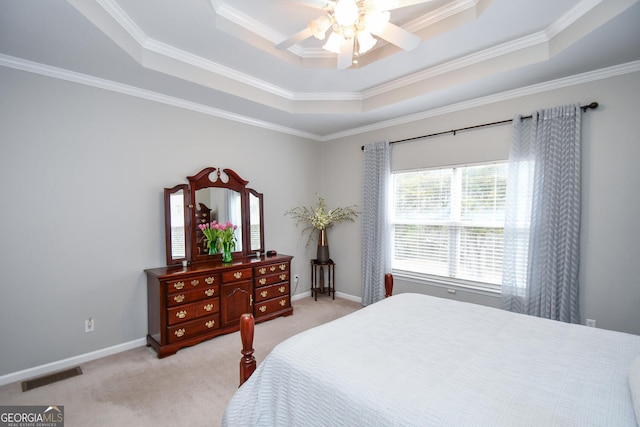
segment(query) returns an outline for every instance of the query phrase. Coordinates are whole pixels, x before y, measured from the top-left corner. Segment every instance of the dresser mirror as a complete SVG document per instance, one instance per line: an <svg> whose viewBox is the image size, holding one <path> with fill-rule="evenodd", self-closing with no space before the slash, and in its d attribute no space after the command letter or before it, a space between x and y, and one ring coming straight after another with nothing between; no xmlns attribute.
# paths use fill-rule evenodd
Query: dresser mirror
<svg viewBox="0 0 640 427"><path fill-rule="evenodd" d="M239 177L233 170L209 167L204 169L194 176L187 177L189 184L181 184L164 190L165 206L165 224L167 265L179 264L183 261L196 262L220 259L220 254L210 255L206 249L202 232L198 225L213 222L224 223L230 222L237 226L234 256L248 256L264 250L263 195L245 186L248 182Z"/></svg>

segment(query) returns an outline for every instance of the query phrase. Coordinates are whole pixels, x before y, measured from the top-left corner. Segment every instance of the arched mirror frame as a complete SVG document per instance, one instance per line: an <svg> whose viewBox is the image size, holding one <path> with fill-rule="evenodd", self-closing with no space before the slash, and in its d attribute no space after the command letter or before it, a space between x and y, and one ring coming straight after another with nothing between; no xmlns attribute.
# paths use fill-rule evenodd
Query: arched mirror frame
<svg viewBox="0 0 640 427"><path fill-rule="evenodd" d="M247 181L242 179L234 170L209 167L204 169L195 175L186 177L190 184L181 184L164 190L165 206L166 257L167 265L178 265L184 260L195 263L221 259L221 255L199 254L196 221L195 215L197 212L195 192L204 188L214 187L230 189L238 192L241 196L242 232L242 251L235 251L235 256L248 256L260 252L264 252L264 234L263 195L252 189L246 187ZM172 243L172 216L171 197L177 197L182 189L184 212L184 239L185 245L184 258L177 256L174 252L180 253ZM255 198L253 205L259 207L259 213L251 212L251 197ZM259 236L252 238L251 233L252 226L259 231ZM259 219L259 228L251 222L251 217ZM213 182L210 177L213 173L216 178ZM174 206L173 213L177 212Z"/></svg>
<svg viewBox="0 0 640 427"><path fill-rule="evenodd" d="M247 210L246 203L245 189L248 182L240 177L232 169L222 169L210 167L204 169L194 176L186 177L189 182L191 203L189 206L193 226L191 228L191 254L193 262L205 261L217 258L222 258L220 254L215 255L203 254L199 249L200 241L197 224L200 222L196 220L195 215L200 211L196 203L199 203L195 195L198 190L212 187L232 190L237 192L240 196L240 210L242 217L241 223L242 229L242 251L235 251L236 256L239 253L245 254L246 247L246 241L247 219L245 214ZM212 175L215 180L210 180Z"/></svg>

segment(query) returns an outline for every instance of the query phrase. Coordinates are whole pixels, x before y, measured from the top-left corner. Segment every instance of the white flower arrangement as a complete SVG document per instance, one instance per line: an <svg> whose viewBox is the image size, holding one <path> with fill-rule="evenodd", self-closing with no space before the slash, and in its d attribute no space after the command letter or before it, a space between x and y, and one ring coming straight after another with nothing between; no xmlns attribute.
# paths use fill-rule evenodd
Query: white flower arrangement
<svg viewBox="0 0 640 427"><path fill-rule="evenodd" d="M336 208L327 211L325 199L317 195L319 204L315 207L297 207L285 212L285 215L291 215L296 221L296 225L303 223L308 225L303 229L303 233L310 231L309 242L313 235L314 231L318 231L325 230L337 223L345 221L353 222L359 213L354 209L358 206L353 205L342 208Z"/></svg>

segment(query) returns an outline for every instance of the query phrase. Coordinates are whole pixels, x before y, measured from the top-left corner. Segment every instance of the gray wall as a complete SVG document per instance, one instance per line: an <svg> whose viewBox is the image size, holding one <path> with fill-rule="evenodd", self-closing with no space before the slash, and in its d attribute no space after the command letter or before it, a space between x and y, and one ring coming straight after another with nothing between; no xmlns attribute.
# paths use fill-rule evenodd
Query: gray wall
<svg viewBox="0 0 640 427"><path fill-rule="evenodd" d="M162 188L186 182L185 178L207 166L230 167L265 195L266 246L294 256L293 273L301 276L298 294L307 293L309 260L315 252L284 212L294 206L314 204L317 191L327 199L329 207L361 203L362 144L388 138L393 140L496 120L562 103L599 101L602 107L584 115L582 263L580 273L583 317L596 319L600 327L640 334L640 265L637 261L640 207L636 185L640 180L638 133L640 129L635 108L640 89L640 72L501 102L328 142L319 143L115 93L0 67L0 198L0 259L2 270L0 308L0 378L74 358L133 343L140 346L146 334L146 285L143 269L164 265ZM454 163L504 155L509 131L507 127L433 139L394 146L394 168L410 167L401 159ZM337 261L336 281L340 294L360 297L360 222L337 225L329 234L332 258ZM445 290L396 279L396 292L414 291L449 297ZM497 306L494 296L460 292L454 298ZM85 334L83 324L86 318L94 317L96 332Z"/></svg>
<svg viewBox="0 0 640 427"><path fill-rule="evenodd" d="M396 140L512 118L517 114L527 115L540 108L578 102L584 105L596 100L601 106L583 115L581 263L579 276L582 319L596 319L597 327L640 334L640 220L640 193L637 188L640 181L640 122L637 111L637 103L640 96L640 73L628 74L495 103L329 142L322 148L325 167L333 171L323 182L323 189L331 201L345 202L360 199L362 180L362 145L383 139ZM395 170L507 158L510 132L509 125L393 145L392 166ZM360 295L360 249L354 245L358 238L359 227L346 230L330 229L329 239L333 258L340 266L336 270L339 291ZM419 284L396 278L394 292L419 292L499 307L499 296L459 291L454 295L448 294L444 288ZM345 186L344 181L354 185Z"/></svg>
<svg viewBox="0 0 640 427"><path fill-rule="evenodd" d="M313 203L317 187L319 143L140 99L11 69L0 67L0 201L0 253L1 271L0 326L0 376L144 338L147 332L146 281L143 269L165 265L163 203L163 188L186 182L186 177L210 165L232 168L254 188L264 193L266 246L294 256L292 268L304 282L309 257L293 221L283 212L301 203ZM95 332L84 333L84 319L95 318Z"/></svg>

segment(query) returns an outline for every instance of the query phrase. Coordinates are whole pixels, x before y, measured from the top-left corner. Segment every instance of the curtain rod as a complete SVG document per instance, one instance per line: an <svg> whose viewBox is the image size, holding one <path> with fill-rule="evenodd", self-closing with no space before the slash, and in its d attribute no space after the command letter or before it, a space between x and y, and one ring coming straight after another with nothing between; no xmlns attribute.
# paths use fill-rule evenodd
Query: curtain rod
<svg viewBox="0 0 640 427"><path fill-rule="evenodd" d="M454 136L458 132L468 130L485 127L507 123L512 122L514 119L505 120L488 123L466 127L457 129L430 134L394 141L390 141L389 144L411 141L413 140L431 137L452 133ZM595 109L599 106L597 102L592 102L588 105L580 106L584 113L589 109ZM531 114L530 116L523 116L521 119L528 119L532 118ZM364 146L361 146L361 150L364 150Z"/></svg>

